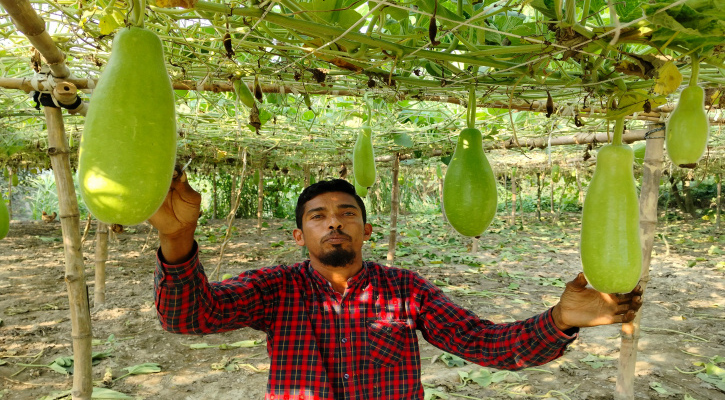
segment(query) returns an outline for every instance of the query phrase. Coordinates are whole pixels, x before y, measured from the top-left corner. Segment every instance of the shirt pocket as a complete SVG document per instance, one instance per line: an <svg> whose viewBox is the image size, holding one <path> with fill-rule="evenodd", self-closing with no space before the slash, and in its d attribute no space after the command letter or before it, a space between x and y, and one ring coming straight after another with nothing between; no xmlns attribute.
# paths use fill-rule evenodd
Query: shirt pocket
<svg viewBox="0 0 725 400"><path fill-rule="evenodd" d="M380 366L392 366L399 363L410 339L410 329L406 322L399 321L379 320L373 320L368 323L368 336L369 358L370 362Z"/></svg>

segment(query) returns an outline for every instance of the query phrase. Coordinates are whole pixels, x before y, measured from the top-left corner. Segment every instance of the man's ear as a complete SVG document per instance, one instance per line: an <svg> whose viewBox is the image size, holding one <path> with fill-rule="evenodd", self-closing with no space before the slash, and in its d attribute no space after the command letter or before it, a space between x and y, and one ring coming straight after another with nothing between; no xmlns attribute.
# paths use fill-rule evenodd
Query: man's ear
<svg viewBox="0 0 725 400"><path fill-rule="evenodd" d="M370 223L366 223L364 227L364 240L369 240L372 234L373 228L371 224Z"/></svg>
<svg viewBox="0 0 725 400"><path fill-rule="evenodd" d="M293 230L293 236L297 245L302 246L306 245L305 244L304 237L302 230L298 228L297 228Z"/></svg>

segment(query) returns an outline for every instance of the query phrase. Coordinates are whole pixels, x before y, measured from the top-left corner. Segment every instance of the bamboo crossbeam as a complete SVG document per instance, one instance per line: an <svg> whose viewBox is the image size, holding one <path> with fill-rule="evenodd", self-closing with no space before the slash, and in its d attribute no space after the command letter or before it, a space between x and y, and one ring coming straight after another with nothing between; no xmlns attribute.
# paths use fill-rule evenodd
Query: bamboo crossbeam
<svg viewBox="0 0 725 400"><path fill-rule="evenodd" d="M357 90L342 90L319 87L314 88L290 85L278 85L262 84L261 88L263 93L305 93L313 95L347 96L352 97L363 97L367 91L363 89ZM229 81L215 82L199 82L186 80L172 83L174 90L208 91L216 93L223 92L233 92L233 86ZM477 104L477 108L485 108L508 109L520 111L545 112L545 101L526 102L518 100L511 103L507 101L496 101ZM398 91L398 96L402 98L414 96L417 100L435 102L440 102L465 106L465 100L457 97L449 96L411 94L404 90ZM668 114L674 110L675 104L665 104L647 113L638 113L636 117L628 117L628 119L641 120L653 122L661 122L662 114ZM28 78L0 78L0 88L23 90L27 93L34 90L32 80ZM595 107L583 107L572 111L585 118L603 118L607 112L607 108ZM95 87L96 81L91 79L68 78L61 81L56 80L55 86L65 83L73 85L79 90ZM50 85L45 81L34 82L42 90L50 90ZM717 119L711 115L710 120L711 125L725 124L725 119ZM554 110L565 110L568 106L555 103ZM718 107L706 107L706 110L714 110ZM247 84L250 90L254 90L252 84Z"/></svg>
<svg viewBox="0 0 725 400"><path fill-rule="evenodd" d="M580 145L592 143L605 143L610 141L611 139L606 132L594 133L585 133L569 136L552 138L549 144L548 138L542 138L528 139L524 140L520 139L518 144L512 139L502 142L493 142L484 146L484 150L499 149L524 148L535 149L533 148L544 149L549 146L574 145ZM639 130L629 130L624 132L622 139L624 143L630 143L644 139L648 130L643 129ZM376 162L390 162L394 160L395 155L387 155L374 158ZM426 154L426 156L439 156L444 154L443 150L438 149ZM411 154L400 154L400 160L416 158Z"/></svg>
<svg viewBox="0 0 725 400"><path fill-rule="evenodd" d="M0 0L0 3L7 12L16 28L26 36L30 42L38 51L46 61L53 75L59 78L64 78L70 76L70 71L65 62L65 55L58 48L45 28L45 23L32 7L29 1L7 0Z"/></svg>

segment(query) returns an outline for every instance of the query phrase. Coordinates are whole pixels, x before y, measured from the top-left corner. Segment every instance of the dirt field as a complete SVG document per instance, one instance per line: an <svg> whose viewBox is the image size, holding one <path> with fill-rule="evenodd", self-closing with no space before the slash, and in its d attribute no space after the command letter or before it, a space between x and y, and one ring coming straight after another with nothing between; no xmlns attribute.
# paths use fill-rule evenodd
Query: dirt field
<svg viewBox="0 0 725 400"><path fill-rule="evenodd" d="M130 228L110 242L105 304L92 310L94 352L107 352L92 369L100 387L108 370L116 380L105 386L134 398L192 400L264 398L268 364L264 334L250 329L208 336L181 336L162 331L153 304L153 272L157 240L147 224ZM635 381L636 399L670 399L725 400L725 375L716 375L725 364L725 235L717 234L711 221L696 221L692 223L672 222L659 228L664 235L656 239L651 278L646 294ZM398 266L414 269L440 285L457 302L498 323L538 314L555 303L565 283L579 272L577 215L571 214L557 224L550 221L535 225L528 215L524 229L510 229L497 221L480 241L478 254L470 254L470 244L433 217L402 216ZM19 364L48 365L61 356L71 356L71 338L60 224L13 222L9 236L0 242L0 399L38 399L71 389L72 378L46 367L24 367ZM542 398L547 399L611 399L615 384L620 341L618 326L585 329L562 358L539 368L510 373L494 373L488 383L474 377L486 376L476 364L455 365L460 362L421 340L424 370L423 377L431 398L470 399ZM301 252L291 240L291 221L270 221L259 237L253 221L237 221L235 234L226 251L220 274L301 260ZM208 274L216 266L224 230L223 221L213 221L200 228L199 242ZM377 233L365 247L366 258L383 262L387 249L386 222L375 218ZM161 372L124 377L124 368L145 363L158 363ZM89 283L93 282L93 230L83 246Z"/></svg>

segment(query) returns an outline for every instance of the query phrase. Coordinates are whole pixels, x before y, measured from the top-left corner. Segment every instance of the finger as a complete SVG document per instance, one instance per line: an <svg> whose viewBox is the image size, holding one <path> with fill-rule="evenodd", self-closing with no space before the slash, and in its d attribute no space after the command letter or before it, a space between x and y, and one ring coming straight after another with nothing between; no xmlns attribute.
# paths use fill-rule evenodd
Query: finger
<svg viewBox="0 0 725 400"><path fill-rule="evenodd" d="M587 286L587 282L586 278L582 272L580 272L574 279L566 284L569 286L573 289L575 289L579 290L583 289Z"/></svg>

